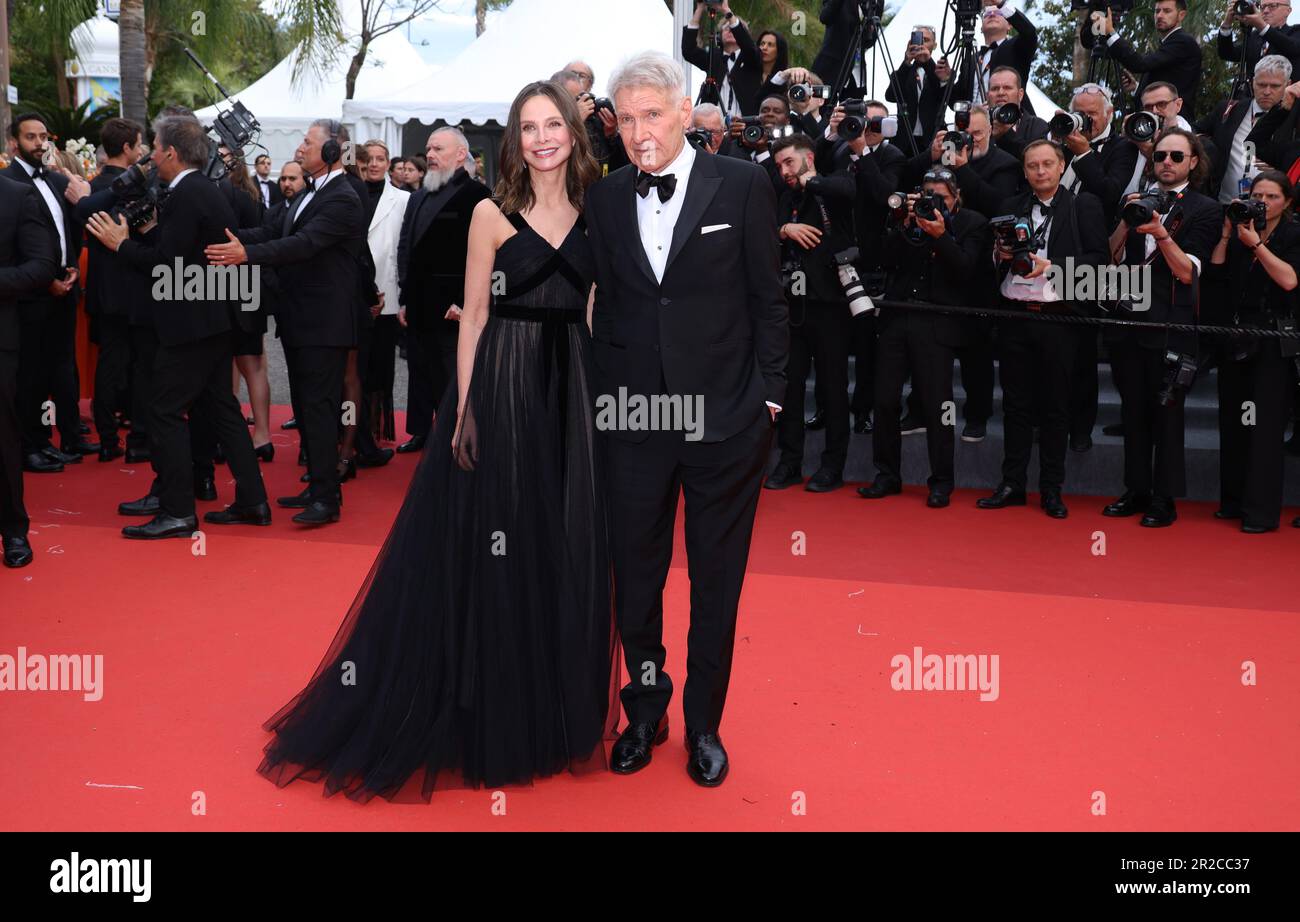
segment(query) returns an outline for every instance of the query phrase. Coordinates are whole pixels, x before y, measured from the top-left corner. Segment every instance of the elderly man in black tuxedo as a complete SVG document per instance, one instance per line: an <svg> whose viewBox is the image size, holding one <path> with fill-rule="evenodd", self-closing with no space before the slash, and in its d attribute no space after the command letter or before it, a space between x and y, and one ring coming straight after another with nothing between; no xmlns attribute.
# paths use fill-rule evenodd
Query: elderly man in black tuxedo
<svg viewBox="0 0 1300 922"><path fill-rule="evenodd" d="M3 541L3 565L13 568L29 565L33 556L27 537L29 522L23 500L22 462L20 446L20 421L17 410L17 397L21 323L19 298L31 292L47 290L59 267L53 255L52 233L42 215L43 206L34 190L0 176L0 212L7 217L0 225L0 537Z"/></svg>
<svg viewBox="0 0 1300 922"><path fill-rule="evenodd" d="M597 393L692 402L700 411L696 426L678 424L652 430L615 425L605 431L617 616L631 681L621 692L629 724L612 750L611 768L629 774L649 764L653 746L667 739L667 709L674 684L664 670L662 593L670 562L679 492L686 495L686 544L691 580L691 623L683 704L689 776L704 787L722 783L729 767L719 732L730 673L738 608L763 469L772 445L772 422L786 391L788 317L780 280L775 196L764 170L745 161L698 152L684 140L692 114L680 66L662 54L648 52L630 58L610 81L622 137L632 163L589 188L584 213L595 254L597 284L592 319L593 357Z"/></svg>
<svg viewBox="0 0 1300 922"><path fill-rule="evenodd" d="M470 222L475 205L491 195L486 186L471 179L464 166L469 156L468 142L461 130L447 126L431 133L426 147L430 165L422 187L412 195L407 204L397 251L399 320L419 344L412 357L421 361L431 386L431 403L409 408L407 428L412 440L398 447L399 452L418 451L424 446L435 410L447 386L455 380L459 320L464 299L464 280Z"/></svg>
<svg viewBox="0 0 1300 922"><path fill-rule="evenodd" d="M224 451L236 481L236 501L224 510L205 514L206 523L268 525L272 516L244 415L230 388L236 314L242 307L239 284L231 285L233 272L221 283L207 268L206 249L227 237L236 217L225 195L202 172L210 157L206 132L193 116L170 116L156 121L154 162L167 194L160 211L157 244L153 246L131 239L126 221L99 211L87 221L87 230L109 249L150 275L153 320L158 342L153 368L150 422L151 451L158 475L158 512L147 524L123 527L124 537L140 539L190 537L197 528L189 415L197 408L204 414Z"/></svg>
<svg viewBox="0 0 1300 922"><path fill-rule="evenodd" d="M315 526L338 522L342 500L339 482L339 433L344 411L341 401L348 352L357 342L360 252L366 243L364 210L359 195L344 175L342 126L333 119L318 119L310 125L295 155L311 181L278 227L266 225L229 234L229 243L208 247L207 254L214 265L264 264L275 267L278 283L277 325L286 350L301 442L306 448L310 484L301 494L276 499L281 507L302 509L292 520L300 524Z"/></svg>
<svg viewBox="0 0 1300 922"><path fill-rule="evenodd" d="M20 314L22 327L18 398L24 469L34 473L61 472L64 464L80 462L82 455L97 453L99 446L86 442L80 434L79 389L75 356L75 337L81 233L67 197L68 178L44 166L44 158L51 142L43 117L31 112L16 116L10 127L17 155L2 175L32 188L39 194L42 218L50 223L51 249L61 268L58 276L45 291L29 292L22 299ZM60 449L52 447L42 405L48 397L53 399Z"/></svg>
<svg viewBox="0 0 1300 922"><path fill-rule="evenodd" d="M1186 0L1156 0L1153 17L1155 30L1159 38L1156 50L1145 54L1137 52L1115 29L1113 17L1109 9L1105 15L1095 11L1085 11L1080 26L1080 41L1084 48L1091 49L1098 37L1105 42L1109 55L1134 74L1141 74L1134 95L1139 100L1148 84L1165 80L1177 86L1189 118L1195 105L1202 69L1200 46L1195 37L1181 28L1187 14Z"/></svg>
<svg viewBox="0 0 1300 922"><path fill-rule="evenodd" d="M1292 10L1290 0L1257 0L1254 13L1243 15L1236 13L1236 0L1229 0L1216 41L1216 50L1222 60L1230 62L1244 62L1242 70L1243 81L1238 89L1238 95L1250 96L1250 82L1254 75L1257 63L1266 55L1281 55L1290 61L1293 72L1300 72L1300 25L1288 25L1287 20ZM1245 32L1241 42L1235 40L1233 24L1241 24Z"/></svg>

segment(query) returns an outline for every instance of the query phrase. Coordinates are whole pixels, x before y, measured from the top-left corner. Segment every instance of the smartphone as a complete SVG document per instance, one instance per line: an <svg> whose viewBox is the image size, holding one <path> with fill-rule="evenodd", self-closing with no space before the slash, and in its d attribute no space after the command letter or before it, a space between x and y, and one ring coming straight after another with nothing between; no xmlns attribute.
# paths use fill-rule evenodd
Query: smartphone
<svg viewBox="0 0 1300 922"><path fill-rule="evenodd" d="M911 32L910 40L910 44L914 46L920 46L924 44L924 36L922 30L915 30Z"/></svg>

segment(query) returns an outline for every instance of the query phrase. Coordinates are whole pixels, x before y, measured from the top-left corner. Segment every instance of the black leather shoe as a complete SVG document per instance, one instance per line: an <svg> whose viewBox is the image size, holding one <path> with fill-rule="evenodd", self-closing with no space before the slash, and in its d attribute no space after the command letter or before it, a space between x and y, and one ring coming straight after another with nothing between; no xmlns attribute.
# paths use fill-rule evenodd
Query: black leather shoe
<svg viewBox="0 0 1300 922"><path fill-rule="evenodd" d="M337 474L337 481L342 483L356 478L357 466L354 459L349 458L347 459L340 459Z"/></svg>
<svg viewBox="0 0 1300 922"><path fill-rule="evenodd" d="M57 473L64 471L64 464L51 458L42 452L34 452L25 456L23 462L23 471L30 473Z"/></svg>
<svg viewBox="0 0 1300 922"><path fill-rule="evenodd" d="M279 506L286 508L296 508L305 509L311 504L310 487L297 495L278 498L276 501Z"/></svg>
<svg viewBox="0 0 1300 922"><path fill-rule="evenodd" d="M82 458L81 454L64 452L55 448L51 445L48 445L40 451L46 458L65 465L81 463Z"/></svg>
<svg viewBox="0 0 1300 922"><path fill-rule="evenodd" d="M1144 493L1125 492L1120 498L1103 508L1103 515L1111 517L1128 517L1146 510L1151 504L1151 495Z"/></svg>
<svg viewBox="0 0 1300 922"><path fill-rule="evenodd" d="M900 434L904 436L916 434L926 433L927 427L923 419L908 414L903 417L900 423Z"/></svg>
<svg viewBox="0 0 1300 922"><path fill-rule="evenodd" d="M861 416L855 416L852 432L859 434L870 434L874 431L872 422L869 414Z"/></svg>
<svg viewBox="0 0 1300 922"><path fill-rule="evenodd" d="M99 453L101 447L100 443L93 443L80 439L72 443L65 443L61 446L61 450L64 454L87 455L94 455Z"/></svg>
<svg viewBox="0 0 1300 922"><path fill-rule="evenodd" d="M394 450L391 448L382 448L375 453L367 455L358 453L354 459L357 467L362 468L372 468L381 467L387 464L394 456Z"/></svg>
<svg viewBox="0 0 1300 922"><path fill-rule="evenodd" d="M1172 499L1157 498L1152 499L1149 509L1139 522L1141 526L1150 528L1171 526L1176 520L1177 516L1175 505Z"/></svg>
<svg viewBox="0 0 1300 922"><path fill-rule="evenodd" d="M807 491L818 493L825 493L841 488L844 484L841 472L823 468L817 471L809 480L805 487Z"/></svg>
<svg viewBox="0 0 1300 922"><path fill-rule="evenodd" d="M784 489L802 482L801 475L789 464L779 463L763 484L764 488L772 490Z"/></svg>
<svg viewBox="0 0 1300 922"><path fill-rule="evenodd" d="M298 428L297 418L291 417L281 424L281 430L294 430Z"/></svg>
<svg viewBox="0 0 1300 922"><path fill-rule="evenodd" d="M1040 506L1049 517L1063 519L1068 516L1068 509L1061 497L1059 491L1043 491L1040 497Z"/></svg>
<svg viewBox="0 0 1300 922"><path fill-rule="evenodd" d="M194 482L194 492L196 500L207 501L212 501L217 499L217 493L214 478L206 477L202 478L196 478Z"/></svg>
<svg viewBox="0 0 1300 922"><path fill-rule="evenodd" d="M33 552L26 537L3 537L3 562L6 567L13 568L23 567L31 563L33 559Z"/></svg>
<svg viewBox="0 0 1300 922"><path fill-rule="evenodd" d="M1214 517L1221 520L1239 520L1243 518L1242 512L1239 508L1225 507L1221 507L1213 513Z"/></svg>
<svg viewBox="0 0 1300 922"><path fill-rule="evenodd" d="M1000 483L991 496L978 499L976 504L978 508L987 509L998 509L1013 506L1024 506L1027 502L1026 494L1024 490L1007 483Z"/></svg>
<svg viewBox="0 0 1300 922"><path fill-rule="evenodd" d="M178 517L160 513L148 522L142 525L125 526L121 532L126 538L141 539L188 538L199 528L196 516Z"/></svg>
<svg viewBox="0 0 1300 922"><path fill-rule="evenodd" d="M879 499L889 495L896 495L902 492L900 483L884 480L877 478L871 485L857 487L857 492L860 497L871 499Z"/></svg>
<svg viewBox="0 0 1300 922"><path fill-rule="evenodd" d="M125 462L129 464L147 462L151 459L149 448L127 447L125 457Z"/></svg>
<svg viewBox="0 0 1300 922"><path fill-rule="evenodd" d="M396 453L412 453L421 451L424 448L427 438L426 436L414 436L409 440L396 447Z"/></svg>
<svg viewBox="0 0 1300 922"><path fill-rule="evenodd" d="M716 787L725 780L729 769L728 757L719 736L715 733L693 732L688 730L686 734L686 747L688 752L687 773L696 783L706 787Z"/></svg>
<svg viewBox="0 0 1300 922"><path fill-rule="evenodd" d="M266 462L272 462L274 457L274 444L269 442L259 446L254 446L254 452L259 461Z"/></svg>
<svg viewBox="0 0 1300 922"><path fill-rule="evenodd" d="M1263 525L1242 523L1241 532L1249 534L1261 534L1278 530L1278 525Z"/></svg>
<svg viewBox="0 0 1300 922"><path fill-rule="evenodd" d="M805 420L805 429L811 431L815 431L824 429L826 424L824 413L819 410Z"/></svg>
<svg viewBox="0 0 1300 922"><path fill-rule="evenodd" d="M642 769L650 763L654 746L660 745L666 741L668 736L668 719L665 714L657 723L648 722L632 723L620 734L611 751L610 770L619 774L632 774Z"/></svg>
<svg viewBox="0 0 1300 922"><path fill-rule="evenodd" d="M1102 427L1102 433L1105 435L1115 437L1124 437L1124 427L1122 423L1117 423L1115 424L1109 424Z"/></svg>
<svg viewBox="0 0 1300 922"><path fill-rule="evenodd" d="M930 508L947 508L950 504L950 494L939 490L931 490L927 496L926 505Z"/></svg>
<svg viewBox="0 0 1300 922"><path fill-rule="evenodd" d="M268 503L264 502L255 506L247 507L242 507L236 504L230 504L224 510L207 512L204 516L204 521L211 524L226 525L245 524L249 525L266 526L271 525L271 511Z"/></svg>
<svg viewBox="0 0 1300 922"><path fill-rule="evenodd" d="M982 442L985 438L987 433L987 421L975 422L969 421L965 423L961 436L961 440L965 442L974 443Z"/></svg>
<svg viewBox="0 0 1300 922"><path fill-rule="evenodd" d="M98 459L100 463L108 463L126 454L120 445L112 445L104 446L101 442L101 446L98 451Z"/></svg>
<svg viewBox="0 0 1300 922"><path fill-rule="evenodd" d="M160 513L161 509L159 496L150 494L142 498L134 501L120 503L118 507L118 514L128 516L154 516Z"/></svg>
<svg viewBox="0 0 1300 922"><path fill-rule="evenodd" d="M1093 446L1093 441L1090 434L1085 434L1080 436L1071 436L1069 444L1070 450L1081 453L1089 451Z"/></svg>
<svg viewBox="0 0 1300 922"><path fill-rule="evenodd" d="M295 515L292 520L296 523L304 525L323 525L338 522L340 518L340 510L338 505L326 503L322 501L313 501L301 512Z"/></svg>

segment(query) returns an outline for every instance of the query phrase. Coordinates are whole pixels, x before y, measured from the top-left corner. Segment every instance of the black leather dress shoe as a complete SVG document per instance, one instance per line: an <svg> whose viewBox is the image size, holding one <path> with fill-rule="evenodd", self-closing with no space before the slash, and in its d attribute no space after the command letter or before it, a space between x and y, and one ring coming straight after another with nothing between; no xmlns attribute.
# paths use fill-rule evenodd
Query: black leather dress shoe
<svg viewBox="0 0 1300 922"><path fill-rule="evenodd" d="M300 512L292 517L292 522L304 525L323 525L338 522L340 518L340 510L338 505L317 501L312 501Z"/></svg>
<svg viewBox="0 0 1300 922"><path fill-rule="evenodd" d="M844 484L841 472L825 468L821 468L809 480L805 488L808 491L816 493L825 493L841 488Z"/></svg>
<svg viewBox="0 0 1300 922"><path fill-rule="evenodd" d="M661 744L668 739L668 719L666 715L657 722L631 723L621 734L612 747L610 765L611 771L620 774L632 774L642 769L651 762L653 747Z"/></svg>
<svg viewBox="0 0 1300 922"><path fill-rule="evenodd" d="M891 495L896 495L902 492L900 483L877 478L872 484L858 487L857 492L860 497L871 499L879 499Z"/></svg>
<svg viewBox="0 0 1300 922"><path fill-rule="evenodd" d="M64 452L59 449L55 448L51 445L46 445L40 452L49 459L66 465L81 463L82 457L79 453Z"/></svg>
<svg viewBox="0 0 1300 922"><path fill-rule="evenodd" d="M123 456L125 452L120 445L114 445L104 446L101 442L101 446L98 451L98 459L100 463L108 463L118 458Z"/></svg>
<svg viewBox="0 0 1300 922"><path fill-rule="evenodd" d="M23 567L31 563L33 559L33 552L26 537L3 537L3 562L6 567L13 568Z"/></svg>
<svg viewBox="0 0 1300 922"><path fill-rule="evenodd" d="M259 446L254 446L254 454L261 462L272 462L274 457L274 444L269 442Z"/></svg>
<svg viewBox="0 0 1300 922"><path fill-rule="evenodd" d="M1139 522L1141 526L1150 528L1171 526L1176 520L1177 516L1175 505L1172 499L1157 498L1152 499L1149 509Z"/></svg>
<svg viewBox="0 0 1300 922"><path fill-rule="evenodd" d="M126 526L122 529L122 533L126 538L141 539L188 538L199 528L196 516L178 517L160 513L146 524Z"/></svg>
<svg viewBox="0 0 1300 922"><path fill-rule="evenodd" d="M202 478L196 478L194 482L194 492L196 500L207 501L212 501L217 499L217 493L214 478L206 477Z"/></svg>
<svg viewBox="0 0 1300 922"><path fill-rule="evenodd" d="M311 504L310 487L297 495L277 498L277 505L286 508L297 508L304 509Z"/></svg>
<svg viewBox="0 0 1300 922"><path fill-rule="evenodd" d="M1013 506L1025 506L1027 501L1025 491L1010 484L1000 483L991 496L978 499L976 504L978 508L987 509L998 509Z"/></svg>
<svg viewBox="0 0 1300 922"><path fill-rule="evenodd" d="M930 490L927 497L926 504L929 508L947 508L950 504L950 494L939 490Z"/></svg>
<svg viewBox="0 0 1300 922"><path fill-rule="evenodd" d="M925 421L919 417L907 413L900 422L900 434L904 436L925 433L927 429Z"/></svg>
<svg viewBox="0 0 1300 922"><path fill-rule="evenodd" d="M1061 497L1059 491L1043 491L1040 497L1040 506L1049 517L1063 519L1068 516L1068 509Z"/></svg>
<svg viewBox="0 0 1300 922"><path fill-rule="evenodd" d="M51 458L42 452L34 452L25 456L23 462L23 471L30 473L57 473L64 471L64 464Z"/></svg>
<svg viewBox="0 0 1300 922"><path fill-rule="evenodd" d="M716 787L724 781L729 771L728 757L719 736L715 733L693 732L688 730L685 742L688 753L687 772L693 781L705 787Z"/></svg>
<svg viewBox="0 0 1300 922"><path fill-rule="evenodd" d="M763 484L764 489L777 490L784 489L802 482L800 475L790 464L779 463Z"/></svg>
<svg viewBox="0 0 1300 922"><path fill-rule="evenodd" d="M118 514L128 516L155 516L161 511L160 500L157 495L151 494L134 501L120 503L118 507Z"/></svg>
<svg viewBox="0 0 1300 922"><path fill-rule="evenodd" d="M1251 523L1243 523L1241 527L1241 532L1249 534L1261 534L1278 530L1278 525L1262 525Z"/></svg>
<svg viewBox="0 0 1300 922"><path fill-rule="evenodd" d="M987 432L987 421L967 421L964 426L961 436L962 441L970 443L977 443L981 442L986 438Z"/></svg>
<svg viewBox="0 0 1300 922"><path fill-rule="evenodd" d="M1146 510L1151 504L1151 494L1126 492L1119 499L1103 508L1103 515L1110 517L1127 517Z"/></svg>
<svg viewBox="0 0 1300 922"><path fill-rule="evenodd" d="M211 524L228 525L243 524L261 526L267 526L271 524L271 511L268 503L264 502L255 506L243 507L236 504L230 504L225 509L218 511L210 511L204 514L204 521Z"/></svg>
<svg viewBox="0 0 1300 922"><path fill-rule="evenodd" d="M356 478L357 465L354 458L345 458L339 460L339 465L337 469L337 481L342 483Z"/></svg>
<svg viewBox="0 0 1300 922"><path fill-rule="evenodd" d="M1221 520L1237 520L1242 519L1242 511L1238 508L1226 507L1222 507L1213 513L1214 517Z"/></svg>
<svg viewBox="0 0 1300 922"><path fill-rule="evenodd" d="M372 454L357 454L354 459L357 467L362 468L370 468L381 467L387 464L394 456L394 449L390 448L383 448Z"/></svg>
<svg viewBox="0 0 1300 922"><path fill-rule="evenodd" d="M129 464L136 463L148 462L151 456L148 448L129 447L126 449L125 462Z"/></svg>
<svg viewBox="0 0 1300 922"><path fill-rule="evenodd" d="M805 419L805 429L811 431L815 431L824 429L826 424L824 414L820 409L811 416Z"/></svg>
<svg viewBox="0 0 1300 922"><path fill-rule="evenodd" d="M88 455L98 454L102 445L98 443L92 443L80 438L78 441L71 443L64 443L61 447L61 451L65 454Z"/></svg>
<svg viewBox="0 0 1300 922"><path fill-rule="evenodd" d="M414 436L409 440L396 447L396 453L412 453L421 451L424 447L427 440L427 436Z"/></svg>
<svg viewBox="0 0 1300 922"><path fill-rule="evenodd" d="M281 430L294 430L298 428L297 418L291 417L281 424Z"/></svg>
<svg viewBox="0 0 1300 922"><path fill-rule="evenodd" d="M861 416L855 416L852 432L859 434L871 434L873 431L873 425L869 413Z"/></svg>

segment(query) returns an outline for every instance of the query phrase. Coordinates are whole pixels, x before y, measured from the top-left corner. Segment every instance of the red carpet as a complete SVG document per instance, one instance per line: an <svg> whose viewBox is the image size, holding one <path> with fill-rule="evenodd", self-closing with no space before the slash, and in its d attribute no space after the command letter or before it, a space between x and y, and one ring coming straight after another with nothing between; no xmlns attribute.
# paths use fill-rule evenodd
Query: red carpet
<svg viewBox="0 0 1300 922"><path fill-rule="evenodd" d="M918 487L879 503L860 500L850 487L824 497L796 490L762 495L723 734L733 762L730 778L717 790L698 789L685 775L679 703L672 705L673 734L649 768L635 776L563 776L506 792L506 815L493 815L490 790L437 792L431 805L356 804L300 782L280 791L253 772L266 738L259 725L304 684L325 649L387 531L415 462L403 456L349 484L340 525L303 531L280 509L271 528L208 529L206 555L196 556L189 541L131 542L120 537L116 503L147 491L149 466L85 462L60 475L27 476L36 562L25 570L0 572L0 654L103 654L104 698L87 703L79 692L0 692L0 722L12 756L0 762L0 826L23 830L444 829L888 829L1271 830L1300 828L1296 767L1300 760L1300 625L1296 578L1300 530L1250 537L1212 518L1209 505L1182 504L1177 525L1158 531L1101 516L1098 497L1070 497L1071 518L1051 521L1035 508L976 511L972 491L959 491L948 510L928 510ZM894 691L891 659L916 647L928 654L997 654L998 698L982 702L977 691ZM679 524L678 550L667 589L669 672L683 681L688 588ZM262 467L272 496L297 492L296 440L275 429L276 461ZM233 498L227 468L218 467L221 501ZM1242 685L1244 662L1255 663L1257 685ZM1098 531L1105 533L1106 554L1093 555ZM201 791L207 815L192 814ZM800 532L806 554L791 553Z"/></svg>

